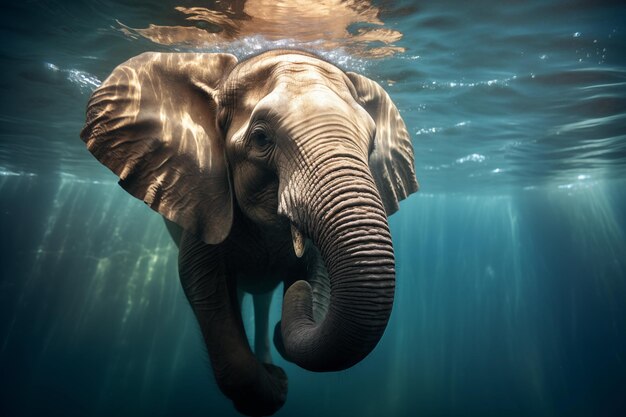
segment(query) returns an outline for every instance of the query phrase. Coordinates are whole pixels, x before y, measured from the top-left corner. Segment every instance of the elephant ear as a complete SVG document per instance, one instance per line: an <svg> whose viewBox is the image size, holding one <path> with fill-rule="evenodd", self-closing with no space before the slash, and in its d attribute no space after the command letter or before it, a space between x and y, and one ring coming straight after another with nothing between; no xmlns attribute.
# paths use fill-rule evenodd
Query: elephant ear
<svg viewBox="0 0 626 417"><path fill-rule="evenodd" d="M231 54L176 53L144 53L119 65L90 98L87 111L86 124L80 135L92 154L120 178L119 184L132 195L142 200L153 209L210 244L220 243L229 234L233 216L233 205L223 139L216 122L218 89L238 60Z"/></svg>
<svg viewBox="0 0 626 417"><path fill-rule="evenodd" d="M376 126L376 132L374 148L369 157L369 165L388 216L396 212L399 208L398 203L412 193L417 191L419 187L415 174L414 165L413 147L407 130L398 110L388 95L379 84L363 76L349 71L348 76L355 88L357 96L357 100L373 119Z"/></svg>

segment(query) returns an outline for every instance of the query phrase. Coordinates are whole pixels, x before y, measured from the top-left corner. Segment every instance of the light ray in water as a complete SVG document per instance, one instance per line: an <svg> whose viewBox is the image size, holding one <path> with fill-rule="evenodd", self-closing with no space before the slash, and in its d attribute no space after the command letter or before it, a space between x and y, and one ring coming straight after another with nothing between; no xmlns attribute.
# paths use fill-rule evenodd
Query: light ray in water
<svg viewBox="0 0 626 417"><path fill-rule="evenodd" d="M397 254L398 282L391 341L385 344L393 351L385 379L390 382L384 395L378 398L392 412L403 415L416 408L427 414L441 409L441 403L447 402L449 411L473 401L497 409L507 405L498 403L498 385L506 380L509 394L523 398L529 414L549 414L559 407L554 385L568 384L572 356L594 344L596 337L619 338L626 323L623 302L626 297L626 243L620 200L613 197L615 188L591 187L561 192L556 186L510 196L421 195L405 203L402 208L412 215L393 218L391 223ZM619 346L608 344L605 355L619 355ZM589 322L593 318L611 317L612 323ZM471 382L486 389L481 393L467 388ZM609 366L613 359L605 359L597 365L602 368Z"/></svg>

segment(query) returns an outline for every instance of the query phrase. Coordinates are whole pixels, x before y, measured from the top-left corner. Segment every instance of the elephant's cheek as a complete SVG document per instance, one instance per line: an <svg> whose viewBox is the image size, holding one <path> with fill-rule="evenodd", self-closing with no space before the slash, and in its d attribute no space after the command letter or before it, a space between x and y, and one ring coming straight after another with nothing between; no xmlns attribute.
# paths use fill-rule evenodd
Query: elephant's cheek
<svg viewBox="0 0 626 417"><path fill-rule="evenodd" d="M244 170L239 177L235 179L235 193L240 207L244 215L245 215L255 223L267 226L277 225L280 221L277 214L278 200L277 194L278 190L278 182L276 176L266 170L252 169L251 166L248 170Z"/></svg>

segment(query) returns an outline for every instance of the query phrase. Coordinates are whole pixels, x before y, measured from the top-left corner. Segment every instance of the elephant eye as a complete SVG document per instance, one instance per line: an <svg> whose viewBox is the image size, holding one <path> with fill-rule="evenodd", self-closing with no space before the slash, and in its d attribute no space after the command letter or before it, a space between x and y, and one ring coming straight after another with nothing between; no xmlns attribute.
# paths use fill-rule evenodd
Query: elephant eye
<svg viewBox="0 0 626 417"><path fill-rule="evenodd" d="M250 141L252 145L259 148L263 148L271 144L271 142L267 135L264 133L259 131L258 132L254 132L251 136Z"/></svg>

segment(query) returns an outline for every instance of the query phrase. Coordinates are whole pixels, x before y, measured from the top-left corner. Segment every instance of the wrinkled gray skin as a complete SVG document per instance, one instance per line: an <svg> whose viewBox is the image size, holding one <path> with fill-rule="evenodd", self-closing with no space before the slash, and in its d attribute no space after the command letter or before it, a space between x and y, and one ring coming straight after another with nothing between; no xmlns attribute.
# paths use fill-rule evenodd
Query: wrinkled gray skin
<svg viewBox="0 0 626 417"><path fill-rule="evenodd" d="M276 347L286 359L312 371L338 371L358 363L376 346L384 331L391 311L395 286L394 255L386 217L398 209L398 202L417 189L410 138L396 108L380 85L358 74L348 73L308 53L293 51L269 51L240 63L230 54L183 54L145 53L120 65L91 97L81 137L94 155L120 177L120 185L163 215L179 247L179 273L182 286L200 325L218 385L240 412L250 415L270 415L280 408L286 399L287 379L282 369L270 364L267 321L270 293L282 281L285 288L282 317L273 334ZM253 293L257 323L256 358L252 353L244 332L239 308L241 291Z"/></svg>

